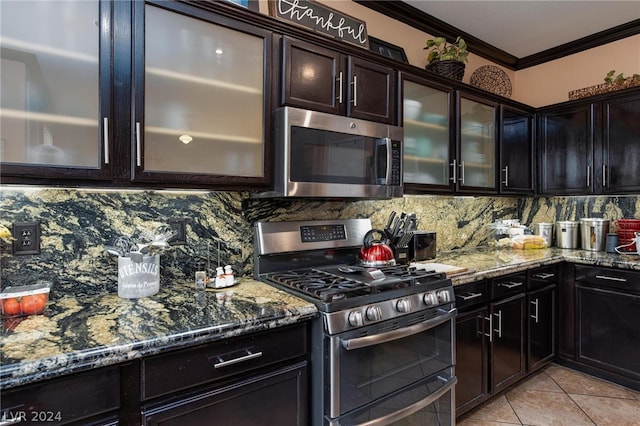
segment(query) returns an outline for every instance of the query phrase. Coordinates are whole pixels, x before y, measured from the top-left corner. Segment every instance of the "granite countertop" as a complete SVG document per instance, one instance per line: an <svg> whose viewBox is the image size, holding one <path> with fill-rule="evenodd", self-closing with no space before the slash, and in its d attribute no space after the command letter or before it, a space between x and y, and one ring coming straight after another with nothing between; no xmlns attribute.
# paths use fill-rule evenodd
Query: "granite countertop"
<svg viewBox="0 0 640 426"><path fill-rule="evenodd" d="M113 364L159 353L166 350L200 344L307 320L318 314L315 305L269 285L249 278L240 278L239 284L228 289L229 295L220 290L196 291L192 284L163 284L158 295L140 299L123 299L112 293L73 297L68 295L54 296L43 314L21 318L4 320L0 342L0 388L8 388L65 374ZM438 253L437 258L429 261L466 268L469 272L452 276L454 286L565 261L598 266L640 270L640 257L636 254L623 255L577 250L556 249L526 250L475 248Z"/></svg>
<svg viewBox="0 0 640 426"><path fill-rule="evenodd" d="M234 336L305 321L317 315L316 305L250 278L240 278L237 285L221 290L197 291L193 285L182 284L162 285L158 294L142 299L123 299L112 293L74 297L63 295L58 297L54 294L43 314L3 320L1 343L0 388L4 389L69 373L117 363L158 353L166 350L219 340Z"/></svg>
<svg viewBox="0 0 640 426"><path fill-rule="evenodd" d="M481 248L470 249L464 249L438 253L436 259L424 262L434 262L468 269L468 271L450 276L454 286L522 271L555 263L566 262L624 269L640 270L640 257L636 254L612 254L604 252L551 248L546 249L528 250Z"/></svg>

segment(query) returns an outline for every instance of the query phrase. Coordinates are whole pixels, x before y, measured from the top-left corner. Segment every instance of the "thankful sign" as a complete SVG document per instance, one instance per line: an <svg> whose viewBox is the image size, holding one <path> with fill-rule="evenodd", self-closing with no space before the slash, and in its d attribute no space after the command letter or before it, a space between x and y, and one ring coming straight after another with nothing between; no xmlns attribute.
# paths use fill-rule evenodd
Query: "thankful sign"
<svg viewBox="0 0 640 426"><path fill-rule="evenodd" d="M361 21L318 3L308 0L273 0L269 2L269 11L270 15L289 21L342 40L368 49L368 41L365 22Z"/></svg>

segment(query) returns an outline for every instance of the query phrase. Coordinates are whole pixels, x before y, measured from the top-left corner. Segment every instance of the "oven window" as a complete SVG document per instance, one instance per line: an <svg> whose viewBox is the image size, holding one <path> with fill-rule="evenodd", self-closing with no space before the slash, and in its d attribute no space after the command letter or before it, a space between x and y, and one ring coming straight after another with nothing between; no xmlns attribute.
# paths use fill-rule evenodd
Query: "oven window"
<svg viewBox="0 0 640 426"><path fill-rule="evenodd" d="M339 380L340 384L340 412L344 413L386 395L404 388L453 365L452 346L452 320L417 334L387 342L348 351L340 344ZM392 321L380 325L374 334L383 333L385 327L396 326L396 322ZM356 336L341 336L343 341Z"/></svg>
<svg viewBox="0 0 640 426"><path fill-rule="evenodd" d="M453 406L454 408L453 393L450 384L455 383L450 375L451 369L446 369L405 389L401 392L374 402L365 407L348 414L340 419L340 425L356 425L393 415L393 426L453 425L454 416ZM415 411L403 414L403 410L416 405L420 407ZM432 397L445 388L450 388L446 392L431 402Z"/></svg>
<svg viewBox="0 0 640 426"><path fill-rule="evenodd" d="M297 182L313 182L347 184L362 184L373 185L377 183L378 173L383 177L386 172L386 155L385 146L380 144L381 139L329 131L293 126L291 130L291 180ZM380 162L382 167L376 167L376 162Z"/></svg>

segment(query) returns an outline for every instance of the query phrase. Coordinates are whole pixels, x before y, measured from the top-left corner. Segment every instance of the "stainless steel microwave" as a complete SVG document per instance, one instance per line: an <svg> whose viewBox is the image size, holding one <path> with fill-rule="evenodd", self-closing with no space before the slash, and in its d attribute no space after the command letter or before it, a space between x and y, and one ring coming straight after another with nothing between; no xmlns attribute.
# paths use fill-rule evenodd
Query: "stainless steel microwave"
<svg viewBox="0 0 640 426"><path fill-rule="evenodd" d="M399 127L342 116L284 106L274 111L274 139L275 143L274 190L258 196L285 197L309 197L384 198L399 197L403 195L402 165L403 149L402 145L403 129Z"/></svg>

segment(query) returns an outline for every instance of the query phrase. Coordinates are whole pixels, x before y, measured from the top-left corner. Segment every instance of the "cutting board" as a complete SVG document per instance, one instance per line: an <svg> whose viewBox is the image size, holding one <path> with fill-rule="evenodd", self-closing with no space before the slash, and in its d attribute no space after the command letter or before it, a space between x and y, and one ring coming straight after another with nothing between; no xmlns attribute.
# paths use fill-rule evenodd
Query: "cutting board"
<svg viewBox="0 0 640 426"><path fill-rule="evenodd" d="M436 272L444 272L447 277L454 275L465 273L470 273L475 272L468 268L445 264L437 263L412 263L411 266L414 266L419 269L432 270Z"/></svg>

